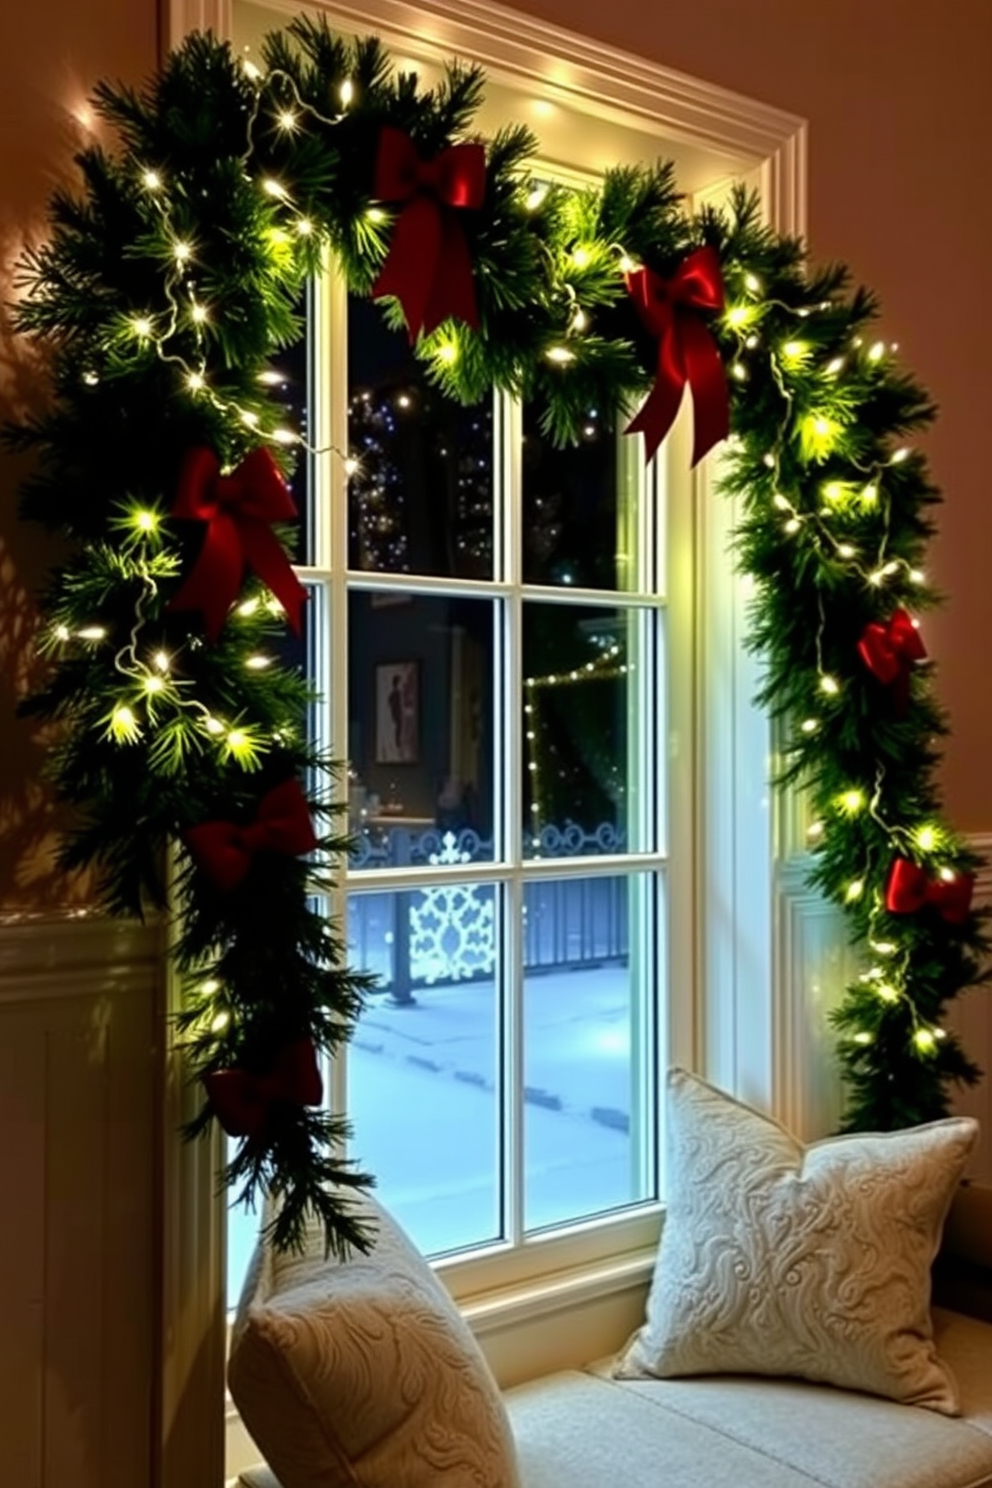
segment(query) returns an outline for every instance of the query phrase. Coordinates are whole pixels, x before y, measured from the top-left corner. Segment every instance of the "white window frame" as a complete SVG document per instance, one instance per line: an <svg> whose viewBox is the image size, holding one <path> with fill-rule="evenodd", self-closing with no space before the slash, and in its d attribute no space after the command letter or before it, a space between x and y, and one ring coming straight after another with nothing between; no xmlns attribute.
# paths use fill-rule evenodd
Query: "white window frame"
<svg viewBox="0 0 992 1488"><path fill-rule="evenodd" d="M798 844L789 803L772 801L767 780L771 743L767 721L752 705L759 670L740 642L746 625L746 588L732 573L727 540L735 519L734 503L712 493L710 468L685 483L687 499L673 502L669 540L693 558L672 568L668 602L695 640L692 658L671 657L671 717L684 720L690 743L672 731L671 839L689 833L697 845L693 883L672 882L668 916L690 930L672 940L686 951L669 966L669 981L692 989L668 1031L667 1054L800 1127L808 1123L803 1078L796 1065L805 1011L783 918L780 883ZM311 5L347 32L377 32L395 53L466 58L537 96L627 123L655 138L660 158L688 149L732 158L760 195L766 221L779 232L801 234L805 229L806 127L801 119L483 0L345 0ZM162 1488L181 1488L189 1481L221 1481L223 1475L222 1368L224 1205L215 1191L216 1150L196 1143L165 1163L163 1247ZM504 1384L612 1348L641 1308L651 1261L650 1232L611 1259L590 1262L580 1242L555 1276L474 1296L464 1306ZM232 36L232 0L166 0L163 42L173 47L193 28ZM286 20L301 8L289 0L271 0L265 8ZM229 1445L229 1472L247 1448ZM228 1436L237 1437L238 1422L228 1419ZM162 1131L167 1151L175 1135Z"/></svg>

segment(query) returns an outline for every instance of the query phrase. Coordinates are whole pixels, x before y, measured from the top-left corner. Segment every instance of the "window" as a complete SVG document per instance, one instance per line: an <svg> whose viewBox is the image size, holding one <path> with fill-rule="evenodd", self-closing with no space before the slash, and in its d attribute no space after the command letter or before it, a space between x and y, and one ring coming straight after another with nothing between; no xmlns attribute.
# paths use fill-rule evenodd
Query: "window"
<svg viewBox="0 0 992 1488"><path fill-rule="evenodd" d="M306 509L298 558L311 598L303 661L325 699L313 719L347 761L346 804L355 847L340 880L350 962L378 976L334 1087L354 1127L353 1156L377 1175L381 1196L427 1254L516 1260L509 1271L548 1266L548 1241L594 1220L603 1251L617 1245L609 1223L658 1200L657 1072L667 996L666 659L669 643L665 601L665 483L643 469L640 443L611 428L605 410L589 408L580 447L557 451L540 430L537 412L503 398L465 409L433 389L402 335L386 329L378 306L345 295L330 279L308 299L309 348L281 362L285 396L303 427L344 427L345 439L296 474L297 498ZM229 1289L238 1287L254 1224L233 1214ZM319 347L347 347L329 367Z"/></svg>
<svg viewBox="0 0 992 1488"><path fill-rule="evenodd" d="M350 772L343 794L358 844L329 911L346 924L351 961L381 975L332 1090L355 1124L354 1156L379 1176L380 1191L461 1296L642 1251L656 1236L660 1193L657 1076L667 1057L700 1058L713 1076L754 1094L769 1065L768 1013L766 733L747 706L752 683L738 646L744 598L728 580L727 513L708 513L704 478L691 477L682 421L649 473L640 468L640 442L605 433L604 410L592 410L580 450L557 452L541 437L534 410L501 400L466 411L441 400L373 306L347 301L333 275L314 290L308 351L279 362L310 442L326 452L297 474L296 492L306 509L300 571L312 591L305 659L325 697L313 720ZM560 34L575 75L569 84L547 84L546 27L520 19L512 34L485 31L489 78L480 127L489 133L508 117L534 124L546 147L547 173L574 185L608 165L674 156L682 188L709 196L768 158L778 173L759 178L778 225L800 227L789 192L802 186L795 121L724 94L703 132L686 116L678 142L667 136L659 70ZM480 16L439 42L412 35L390 0L365 0L344 29L379 32L400 62L431 83L439 58L473 53ZM234 8L236 46L251 48L283 17L240 2ZM256 1222L231 1212L228 1293L235 1298ZM687 80L679 79L664 108L678 120ZM739 906L752 911L741 951Z"/></svg>

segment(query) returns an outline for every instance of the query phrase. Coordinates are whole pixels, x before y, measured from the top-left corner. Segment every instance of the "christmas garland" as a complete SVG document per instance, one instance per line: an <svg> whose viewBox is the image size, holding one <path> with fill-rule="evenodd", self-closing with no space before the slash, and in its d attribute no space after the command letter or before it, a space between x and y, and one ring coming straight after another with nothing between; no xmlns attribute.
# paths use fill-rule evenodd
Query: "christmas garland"
<svg viewBox="0 0 992 1488"><path fill-rule="evenodd" d="M742 499L736 559L754 581L750 641L765 661L763 700L783 738L781 780L801 785L811 806L812 883L844 911L864 967L832 1015L848 1090L847 1127L889 1129L943 1115L949 1083L979 1076L941 1020L947 1000L978 979L985 942L970 900L976 861L938 816L935 738L945 727L929 685L918 614L936 600L920 569L936 496L921 455L902 441L933 414L924 392L867 333L876 306L839 268L809 271L800 245L761 226L756 201L738 192L728 212L686 212L668 166L608 171L600 188L574 194L527 174L536 142L520 127L483 142L470 133L483 82L477 69L452 66L432 92L393 68L376 38L346 44L308 19L268 38L259 70L207 36L192 36L142 92L101 85L96 104L121 135L116 156L91 148L78 157L85 193L55 194L49 243L24 257L18 327L49 344L55 395L51 411L9 436L40 455L22 512L67 536L70 556L51 578L41 639L52 671L27 711L63 723L50 763L60 794L76 810L61 858L66 869L95 864L110 911L135 915L171 900L179 926L174 960L185 989L177 1030L205 1098L193 1134L216 1120L241 1142L224 1176L249 1202L263 1189L282 1197L274 1243L294 1246L310 1211L322 1217L331 1247L368 1244L349 1211L347 1188L371 1181L338 1157L346 1125L323 1111L319 1060L346 1040L369 979L345 969L339 932L311 906L347 841L332 825L331 764L306 736L307 682L277 655L285 629L300 630L304 593L289 564L295 508L287 481L298 433L285 426L268 360L300 335L299 295L331 250L352 292L376 297L446 395L471 403L497 388L534 402L556 443L577 437L587 408L641 410L627 428L654 455L689 385L695 420L694 462L727 436L722 484Z"/></svg>

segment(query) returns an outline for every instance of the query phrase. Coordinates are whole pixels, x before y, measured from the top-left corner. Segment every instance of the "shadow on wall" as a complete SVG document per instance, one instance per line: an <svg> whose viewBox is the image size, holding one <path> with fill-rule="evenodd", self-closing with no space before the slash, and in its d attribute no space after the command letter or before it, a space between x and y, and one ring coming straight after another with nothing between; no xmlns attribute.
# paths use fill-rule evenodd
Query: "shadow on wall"
<svg viewBox="0 0 992 1488"><path fill-rule="evenodd" d="M0 452L0 913L61 910L91 903L94 895L89 875L64 875L54 862L60 827L66 813L42 778L47 749L54 734L54 726L16 717L18 704L44 680L45 666L34 645L39 619L36 597L59 554L57 540L18 518L18 490L30 467L28 459ZM0 306L0 406L4 420L19 420L39 411L46 386L43 359L38 348L13 332L9 305ZM11 284L11 268L23 244L6 235L0 246L4 286Z"/></svg>

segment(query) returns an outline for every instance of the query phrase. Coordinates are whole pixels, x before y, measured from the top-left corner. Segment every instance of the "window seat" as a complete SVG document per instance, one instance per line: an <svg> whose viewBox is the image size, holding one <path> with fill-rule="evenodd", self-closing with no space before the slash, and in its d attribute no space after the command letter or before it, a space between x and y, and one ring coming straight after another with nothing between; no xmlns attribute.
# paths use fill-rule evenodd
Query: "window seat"
<svg viewBox="0 0 992 1488"><path fill-rule="evenodd" d="M609 1361L539 1379L504 1392L521 1488L685 1488L981 1488L992 1483L992 1289L992 1191L964 1187L955 1201L935 1275L935 1297L941 1302L952 1292L955 1303L983 1315L977 1317L939 1305L932 1310L937 1348L961 1388L962 1414L954 1418L863 1394L800 1381L750 1376L625 1380L610 1378ZM408 1454L396 1459L393 1488L433 1488L437 1475L418 1464L413 1439ZM504 1476L445 1476L444 1482L469 1487L516 1488L512 1464ZM379 1477L365 1478L360 1460L342 1476L319 1473L298 1481L324 1485L379 1483ZM261 1467L241 1475L242 1488L282 1488L272 1471Z"/></svg>

